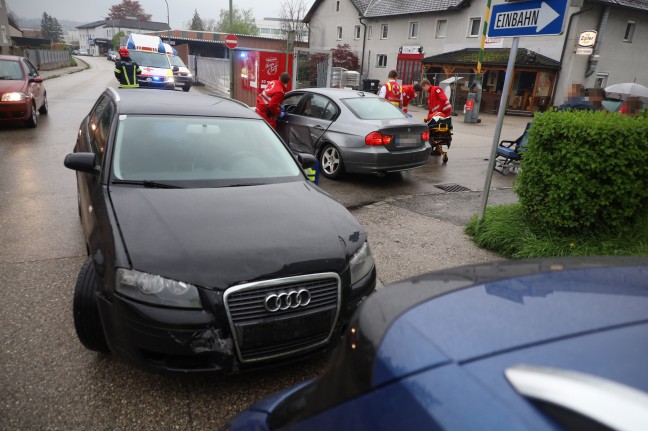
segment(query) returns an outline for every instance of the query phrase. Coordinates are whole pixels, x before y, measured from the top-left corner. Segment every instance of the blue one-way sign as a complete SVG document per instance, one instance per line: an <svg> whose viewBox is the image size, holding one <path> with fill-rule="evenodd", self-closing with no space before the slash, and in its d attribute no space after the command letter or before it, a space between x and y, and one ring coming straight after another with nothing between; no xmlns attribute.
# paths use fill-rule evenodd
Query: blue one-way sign
<svg viewBox="0 0 648 431"><path fill-rule="evenodd" d="M507 37L559 35L562 31L568 0L533 0L527 1L494 5L492 9L488 32L488 37Z"/></svg>

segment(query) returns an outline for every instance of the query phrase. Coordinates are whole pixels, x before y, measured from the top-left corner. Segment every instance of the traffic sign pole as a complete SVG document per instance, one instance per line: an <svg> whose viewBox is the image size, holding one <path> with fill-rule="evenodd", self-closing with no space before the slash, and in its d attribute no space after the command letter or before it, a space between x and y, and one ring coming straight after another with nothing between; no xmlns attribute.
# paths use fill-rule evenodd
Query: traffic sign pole
<svg viewBox="0 0 648 431"><path fill-rule="evenodd" d="M519 38L515 36L512 40L512 45L509 58L505 77L504 86L500 102L496 127L489 160L489 164L483 191L481 205L478 217L479 224L483 220L488 199L497 153L505 111L510 89L519 42Z"/></svg>

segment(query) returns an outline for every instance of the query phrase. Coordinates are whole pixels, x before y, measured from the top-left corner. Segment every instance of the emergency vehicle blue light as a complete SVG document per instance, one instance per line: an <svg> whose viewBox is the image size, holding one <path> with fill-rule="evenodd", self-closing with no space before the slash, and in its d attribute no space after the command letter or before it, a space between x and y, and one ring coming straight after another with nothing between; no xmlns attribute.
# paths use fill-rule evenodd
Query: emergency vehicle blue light
<svg viewBox="0 0 648 431"><path fill-rule="evenodd" d="M247 53L245 52L241 52L240 54L240 58L245 58L247 57Z"/></svg>

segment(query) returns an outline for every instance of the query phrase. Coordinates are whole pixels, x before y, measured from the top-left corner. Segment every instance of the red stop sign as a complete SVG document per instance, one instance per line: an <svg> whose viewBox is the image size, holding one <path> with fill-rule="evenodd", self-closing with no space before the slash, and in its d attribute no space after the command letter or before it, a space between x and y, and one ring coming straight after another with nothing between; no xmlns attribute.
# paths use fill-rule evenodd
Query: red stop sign
<svg viewBox="0 0 648 431"><path fill-rule="evenodd" d="M228 34L225 39L225 43L228 48L232 49L236 48L238 44L238 40L237 36L232 34Z"/></svg>

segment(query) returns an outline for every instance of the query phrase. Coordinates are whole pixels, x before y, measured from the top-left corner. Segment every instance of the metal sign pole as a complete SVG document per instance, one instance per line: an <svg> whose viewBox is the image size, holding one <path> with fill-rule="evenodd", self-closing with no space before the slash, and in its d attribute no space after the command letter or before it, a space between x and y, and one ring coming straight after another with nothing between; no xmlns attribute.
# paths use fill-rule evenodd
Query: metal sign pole
<svg viewBox="0 0 648 431"><path fill-rule="evenodd" d="M484 187L478 221L480 222L483 220L488 199L495 162L505 112L509 93L510 85L514 71L514 67L519 43L519 37L512 38L512 44L505 77L504 86L500 102L496 127L491 150L491 154L489 160L489 164Z"/></svg>
<svg viewBox="0 0 648 431"><path fill-rule="evenodd" d="M230 93L229 97L234 99L234 66L233 49L230 48L228 54L229 54L230 68ZM232 0L229 0L229 34L234 34L233 23L233 9Z"/></svg>

